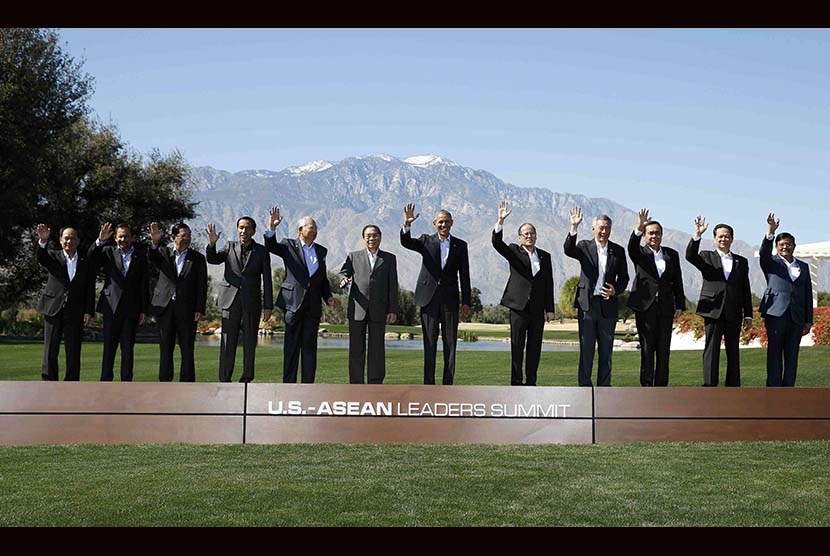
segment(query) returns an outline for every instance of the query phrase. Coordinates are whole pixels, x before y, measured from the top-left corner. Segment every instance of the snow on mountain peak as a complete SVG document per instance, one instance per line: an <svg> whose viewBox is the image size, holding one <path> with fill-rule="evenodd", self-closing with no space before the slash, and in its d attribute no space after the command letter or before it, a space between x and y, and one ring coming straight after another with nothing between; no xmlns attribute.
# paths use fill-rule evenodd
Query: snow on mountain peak
<svg viewBox="0 0 830 556"><path fill-rule="evenodd" d="M290 167L286 169L291 173L297 175L307 173L318 172L323 171L333 166L333 164L325 160L317 160L298 167Z"/></svg>
<svg viewBox="0 0 830 556"><path fill-rule="evenodd" d="M421 155L413 156L403 159L404 162L414 166L425 168L437 164L445 164L453 166L457 166L457 164L451 161L436 155Z"/></svg>

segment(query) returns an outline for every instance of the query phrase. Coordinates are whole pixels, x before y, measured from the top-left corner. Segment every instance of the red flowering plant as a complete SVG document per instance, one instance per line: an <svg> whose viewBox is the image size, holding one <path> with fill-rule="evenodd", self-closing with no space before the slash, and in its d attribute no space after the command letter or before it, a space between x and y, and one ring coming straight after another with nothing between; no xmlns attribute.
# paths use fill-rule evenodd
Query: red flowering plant
<svg viewBox="0 0 830 556"><path fill-rule="evenodd" d="M814 345L830 345L830 307L817 307L813 309L814 316L812 332L812 338Z"/></svg>
<svg viewBox="0 0 830 556"><path fill-rule="evenodd" d="M741 336L741 343L746 345L757 339L759 340L762 347L767 347L767 336L763 316L762 318L758 307L753 307L753 319L751 327L747 329L742 329Z"/></svg>
<svg viewBox="0 0 830 556"><path fill-rule="evenodd" d="M705 330L705 325L703 317L699 316L692 310L687 310L680 315L676 320L674 326L677 332L682 333L693 332L693 336L694 340L697 340L704 336Z"/></svg>

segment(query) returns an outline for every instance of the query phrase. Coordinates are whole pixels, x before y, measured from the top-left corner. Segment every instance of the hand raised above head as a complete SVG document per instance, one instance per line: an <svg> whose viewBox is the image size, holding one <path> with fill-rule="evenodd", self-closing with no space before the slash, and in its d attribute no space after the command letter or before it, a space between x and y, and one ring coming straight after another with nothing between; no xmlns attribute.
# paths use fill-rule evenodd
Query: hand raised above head
<svg viewBox="0 0 830 556"><path fill-rule="evenodd" d="M50 237L51 233L51 229L45 224L41 223L37 225L36 232L41 243L47 242Z"/></svg>
<svg viewBox="0 0 830 556"><path fill-rule="evenodd" d="M154 245L158 244L161 238L162 234L161 230L156 222L152 222L149 227L149 232L151 240Z"/></svg>
<svg viewBox="0 0 830 556"><path fill-rule="evenodd" d="M112 229L112 224L108 222L101 225L98 238L100 241L104 242L113 236L114 231Z"/></svg>
<svg viewBox="0 0 830 556"><path fill-rule="evenodd" d="M509 208L509 204L507 200L503 200L499 202L498 209L498 219L501 224L512 212L512 209Z"/></svg>
<svg viewBox="0 0 830 556"><path fill-rule="evenodd" d="M210 246L214 246L220 237L222 232L217 232L214 224L210 222L207 226L206 231L208 237L208 241Z"/></svg>
<svg viewBox="0 0 830 556"><path fill-rule="evenodd" d="M282 219L280 212L279 206L275 206L270 209L269 214L269 227L272 231L281 223Z"/></svg>
<svg viewBox="0 0 830 556"><path fill-rule="evenodd" d="M702 218L699 214L695 219L694 223L695 227L695 232L697 236L702 236L704 232L708 229L708 225L703 217Z"/></svg>
<svg viewBox="0 0 830 556"><path fill-rule="evenodd" d="M582 223L583 219L583 215L580 207L575 207L570 209L570 220L572 228L578 227Z"/></svg>
<svg viewBox="0 0 830 556"><path fill-rule="evenodd" d="M774 213L770 212L767 217L768 231L768 235L773 235L780 225L780 219L776 219Z"/></svg>
<svg viewBox="0 0 830 556"><path fill-rule="evenodd" d="M421 213L415 214L415 203L409 203L404 207L405 221L404 226L409 227L420 215Z"/></svg>

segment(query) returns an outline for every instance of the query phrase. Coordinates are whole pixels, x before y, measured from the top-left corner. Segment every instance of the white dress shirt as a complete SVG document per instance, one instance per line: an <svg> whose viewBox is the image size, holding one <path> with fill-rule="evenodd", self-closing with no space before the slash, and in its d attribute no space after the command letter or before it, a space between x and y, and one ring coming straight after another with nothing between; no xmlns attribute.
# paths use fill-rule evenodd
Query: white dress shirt
<svg viewBox="0 0 830 556"><path fill-rule="evenodd" d="M799 260L793 256L793 260L792 263L787 262L785 259L776 253L773 255L773 259L777 259L783 262L787 267L788 273L790 277L793 282L797 280L800 276L801 272L801 268L799 264ZM766 238L771 241L774 239L774 235L771 235Z"/></svg>
<svg viewBox="0 0 830 556"><path fill-rule="evenodd" d="M598 279L592 295L601 296L604 285L604 278L606 273L608 252L608 245L607 241L605 247L602 247L599 242L595 240L595 244L597 249L598 261Z"/></svg>
<svg viewBox="0 0 830 556"><path fill-rule="evenodd" d="M377 252L373 255L367 248L368 259L369 257L370 270L373 270L378 255Z"/></svg>

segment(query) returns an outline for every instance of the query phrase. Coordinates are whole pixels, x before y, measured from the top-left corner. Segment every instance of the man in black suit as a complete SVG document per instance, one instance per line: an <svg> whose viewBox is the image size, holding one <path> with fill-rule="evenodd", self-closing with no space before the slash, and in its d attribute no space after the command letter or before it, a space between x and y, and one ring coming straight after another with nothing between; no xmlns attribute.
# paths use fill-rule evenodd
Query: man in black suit
<svg viewBox="0 0 830 556"><path fill-rule="evenodd" d="M80 359L83 327L89 324L94 314L94 298L95 276L86 256L78 251L79 237L75 228L65 228L60 231L60 244L63 250L48 250L47 245L52 230L44 224L38 224L37 229L39 244L37 251L37 262L48 270L48 278L45 289L38 303L37 310L44 315L44 351L42 363L42 380L55 381L59 379L58 355L62 336L65 344L66 370L64 381L78 381L80 376Z"/></svg>
<svg viewBox="0 0 830 556"><path fill-rule="evenodd" d="M184 223L175 224L171 230L174 248L158 246L162 234L157 224L153 222L150 227L151 245L147 257L159 270L159 277L151 301L151 310L157 317L160 333L160 354L159 381L173 381L173 354L177 338L181 353L180 382L195 382L194 344L197 324L205 310L207 293L207 269L205 256L190 248L192 237L190 228Z"/></svg>
<svg viewBox="0 0 830 556"><path fill-rule="evenodd" d="M503 222L512 212L506 200L499 202L498 219L493 231L491 241L495 250L509 262L510 274L500 303L510 309L511 357L511 385L536 386L545 322L552 320L554 316L554 296L551 258L550 253L536 247L537 231L532 223L524 223L518 229L518 235L521 245L513 243L506 245L503 240ZM526 345L527 355L524 383L522 367Z"/></svg>
<svg viewBox="0 0 830 556"><path fill-rule="evenodd" d="M277 297L276 305L284 311L285 329L283 383L296 383L299 360L302 353L301 383L313 383L316 376L317 336L322 315L322 300L332 307L337 305L337 301L332 295L326 269L326 248L316 243L317 225L313 218L305 216L298 223L298 239L286 238L277 242L274 231L282 220L278 206L270 210L270 229L265 234L265 245L269 252L281 257L285 263L286 275Z"/></svg>
<svg viewBox="0 0 830 556"><path fill-rule="evenodd" d="M581 271L573 306L578 309L578 319L580 346L578 380L579 386L592 386L591 378L596 345L599 356L597 386L611 386L612 356L614 333L618 316L618 296L623 293L628 285L629 277L624 247L609 240L612 227L612 218L603 214L594 219L592 228L594 239L577 242L577 229L583 218L581 208L575 207L570 210L571 228L564 242L564 253L580 262Z"/></svg>
<svg viewBox="0 0 830 556"><path fill-rule="evenodd" d="M461 290L461 318L466 319L470 315L471 293L467 242L449 235L453 222L451 214L445 210L439 210L432 222L437 233L431 235L423 234L417 239L411 237L411 225L421 214L415 214L415 205L409 202L404 209L405 221L400 234L401 245L422 255L422 264L416 287L414 301L421 309L421 318L424 346L424 384L435 384L435 371L438 335L440 324L444 358L443 385L451 385L454 381L457 334L459 319L459 279Z"/></svg>
<svg viewBox="0 0 830 556"><path fill-rule="evenodd" d="M708 226L703 217L697 216L695 220L695 232L686 249L686 260L702 272L703 282L696 313L704 318L705 328L705 347L703 355L703 386L717 386L719 381L719 361L721 340L725 338L727 365L725 385L730 388L740 386L740 360L739 345L742 323L745 328L751 326L753 313L749 275L748 259L730 251L734 236L734 229L725 223L716 225L713 233L716 250L699 252L701 238Z"/></svg>
<svg viewBox="0 0 830 556"><path fill-rule="evenodd" d="M104 285L96 310L103 314L103 329L104 341L101 375L101 381L112 381L115 355L120 343L121 351L121 381L132 381L133 377L134 355L137 327L143 324L148 304L147 263L145 253L134 245L132 230L127 224L118 224L115 229L115 246L105 244L113 235L112 223L106 223L101 226L99 236L89 250L89 259L95 269L103 267L105 277Z"/></svg>
<svg viewBox="0 0 830 556"><path fill-rule="evenodd" d="M222 232L217 233L214 224L207 224L208 244L206 251L207 262L211 264L224 264L224 279L218 286L217 304L222 310L222 329L219 368L219 381L230 382L233 374L236 352L241 327L243 338L243 372L239 382L252 382L255 372L255 356L260 318L267 322L271 317L273 306L273 297L270 255L264 246L253 241L257 223L250 216L242 216L236 223L239 241L228 241L221 251L216 252L216 244Z"/></svg>
<svg viewBox="0 0 830 556"><path fill-rule="evenodd" d="M640 380L642 386L667 386L669 379L669 361L673 322L686 307L679 256L677 251L667 247L661 247L663 232L661 223L649 219L648 209L640 209L638 216L638 225L632 233L628 245L628 253L635 266L636 273L628 304L635 313L640 345L641 359ZM645 246L640 246L640 239L645 237Z"/></svg>
<svg viewBox="0 0 830 556"><path fill-rule="evenodd" d="M351 384L364 384L364 366L367 367L368 384L382 384L385 377L385 326L396 322L399 308L397 266L395 255L379 249L383 237L380 228L374 224L363 227L362 233L365 249L349 253L339 273L341 289L350 284L347 315L349 320L349 378ZM367 327L368 331L368 366L366 362Z"/></svg>
<svg viewBox="0 0 830 556"><path fill-rule="evenodd" d="M773 236L781 223L772 212L767 217L768 229L759 251L760 264L767 282L760 306L760 313L764 317L767 336L767 386L774 387L782 386L793 387L796 381L798 357L801 337L809 333L813 323L813 310L812 287L809 265L793 256L796 245L794 236L786 232ZM772 244L776 245L777 255L772 254Z"/></svg>

